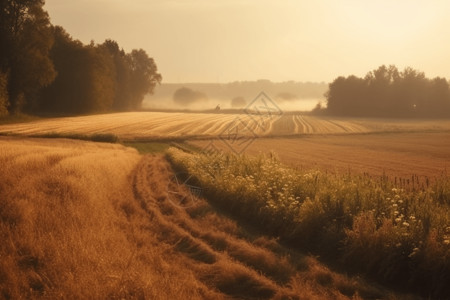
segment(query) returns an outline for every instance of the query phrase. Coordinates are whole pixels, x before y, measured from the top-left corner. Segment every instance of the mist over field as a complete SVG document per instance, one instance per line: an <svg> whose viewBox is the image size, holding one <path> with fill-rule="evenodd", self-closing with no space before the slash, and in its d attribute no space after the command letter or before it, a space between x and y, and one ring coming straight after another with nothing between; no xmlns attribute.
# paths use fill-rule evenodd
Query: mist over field
<svg viewBox="0 0 450 300"><path fill-rule="evenodd" d="M328 86L324 83L300 82L293 82L295 81L275 83L268 80L260 80L249 82L234 82L225 84L213 83L188 83L184 84L164 83L155 87L153 94L146 95L142 104L142 109L170 109L193 110L213 110L219 105L221 109L235 109L239 110L244 108L251 104L260 92L264 91L271 100L275 104L283 111L310 111L319 103L325 104L326 100L325 95ZM175 93L181 89L187 89L199 93L199 97L195 97L189 100L183 98L176 100Z"/></svg>
<svg viewBox="0 0 450 300"><path fill-rule="evenodd" d="M218 98L209 98L204 101L199 102L187 105L182 105L175 103L172 98L159 98L158 95L147 96L143 101L142 106L144 110L150 109L151 110L196 110L194 111L203 110L214 110L219 105L221 109L235 109L240 110L246 107L244 106L232 106L231 101ZM276 105L283 111L310 111L315 108L318 103L323 103L324 99L312 98L314 99L296 99L288 101L275 101Z"/></svg>

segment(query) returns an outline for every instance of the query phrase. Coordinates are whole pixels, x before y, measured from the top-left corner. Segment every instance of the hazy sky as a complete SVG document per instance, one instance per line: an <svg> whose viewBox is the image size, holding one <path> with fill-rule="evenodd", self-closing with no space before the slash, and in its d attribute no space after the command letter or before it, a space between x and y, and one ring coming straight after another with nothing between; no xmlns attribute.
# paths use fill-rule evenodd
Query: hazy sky
<svg viewBox="0 0 450 300"><path fill-rule="evenodd" d="M317 0L313 1L293 0L86 0L47 0L45 7L49 13L53 24L62 26L75 38L87 43L91 40L100 43L109 38L116 40L127 51L136 48L143 48L154 58L163 77L163 82L228 82L238 80L269 79L273 81L331 81L340 75L363 75L382 64L395 64L401 68L408 66L424 71L428 77L441 76L450 77L450 1L444 0Z"/></svg>

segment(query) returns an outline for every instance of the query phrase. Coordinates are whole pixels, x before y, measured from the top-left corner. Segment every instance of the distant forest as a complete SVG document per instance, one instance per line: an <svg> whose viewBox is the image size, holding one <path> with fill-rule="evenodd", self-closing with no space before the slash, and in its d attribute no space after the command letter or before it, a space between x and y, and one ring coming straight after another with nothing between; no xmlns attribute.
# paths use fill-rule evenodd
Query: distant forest
<svg viewBox="0 0 450 300"><path fill-rule="evenodd" d="M408 67L401 71L392 65L387 67L384 65L368 73L363 79L355 76L339 77L331 83L326 94L327 104L326 108L319 106L314 111L318 113L342 116L365 117L400 117L443 118L450 117L450 91L449 82L444 78L439 77L431 79L427 78L424 73Z"/></svg>
<svg viewBox="0 0 450 300"><path fill-rule="evenodd" d="M44 0L1 0L0 5L0 116L24 112L29 113L52 113L75 114L114 111L133 110L139 108L145 95L152 92L156 84L160 83L162 78L153 59L142 49L125 53L114 40L107 40L101 44L91 43L87 45L73 39L61 26L53 26L50 22L48 14L43 8Z"/></svg>

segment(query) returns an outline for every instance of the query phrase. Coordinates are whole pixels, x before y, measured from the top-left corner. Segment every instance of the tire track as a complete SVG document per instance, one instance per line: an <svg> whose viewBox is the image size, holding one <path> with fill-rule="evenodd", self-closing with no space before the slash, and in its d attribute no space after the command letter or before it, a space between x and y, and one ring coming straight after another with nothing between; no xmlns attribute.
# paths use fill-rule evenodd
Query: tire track
<svg viewBox="0 0 450 300"><path fill-rule="evenodd" d="M304 132L305 133L314 133L314 129L310 123L310 122L306 120L305 116L300 115L298 116L303 126Z"/></svg>
<svg viewBox="0 0 450 300"><path fill-rule="evenodd" d="M181 195L186 196L187 191L170 180L172 173L168 164L162 156L144 156L132 175L133 189L135 198L157 226L158 238L163 242L172 245L173 249L184 254L190 261L191 266L197 277L211 287L220 291L226 295L244 297L265 299L273 297L277 291L285 289L279 286L272 280L262 275L258 271L247 266L249 262L239 260L239 255L230 255L221 251L224 247L233 250L228 244L229 234L212 227L206 229L198 224L184 209L175 205L167 198L167 188L175 191ZM232 270L240 275L235 278L227 278L226 274ZM249 285L244 289L239 289L238 287L242 280ZM205 205L204 201L198 202L197 208ZM241 255L240 259L245 259L247 255ZM236 242L235 248L241 244ZM246 252L239 251L235 249L236 253ZM281 266L277 262L274 266ZM264 252L264 248L259 250Z"/></svg>
<svg viewBox="0 0 450 300"><path fill-rule="evenodd" d="M312 259L282 246L275 241L271 241L264 237L254 237L249 240L249 234L234 221L220 214L202 198L196 198L193 205L184 208L171 201L167 190L173 191L182 198L188 196L189 191L182 185L177 184L170 179L174 174L169 164L162 155L148 155L143 157L130 176L135 199L148 215L154 227L150 232L156 235L159 241L169 245L176 254L183 255L187 267L193 271L194 276L211 289L222 294L224 299L234 298L245 299L350 299L352 295L365 293L364 286L360 289L353 279L348 279L329 270ZM329 283L321 284L320 279L323 274L335 279L342 286L343 292Z"/></svg>

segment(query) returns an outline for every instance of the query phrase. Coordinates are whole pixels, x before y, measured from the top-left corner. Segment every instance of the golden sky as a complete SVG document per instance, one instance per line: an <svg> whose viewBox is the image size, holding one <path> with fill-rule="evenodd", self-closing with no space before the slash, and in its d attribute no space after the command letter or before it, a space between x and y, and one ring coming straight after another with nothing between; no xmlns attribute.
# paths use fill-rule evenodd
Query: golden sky
<svg viewBox="0 0 450 300"><path fill-rule="evenodd" d="M108 38L116 40L126 51L136 48L143 48L154 58L163 77L163 82L228 82L238 80L269 79L273 81L331 81L341 75L353 75L361 76L383 64L394 64L401 68L408 66L424 71L428 77L440 76L450 78L450 0L318 0L314 1L292 0L85 0L47 0L45 7L49 13L53 24L62 26L75 38L87 43L93 40L100 43Z"/></svg>

